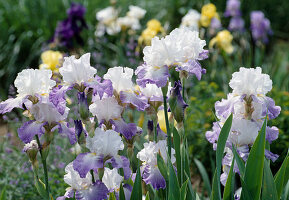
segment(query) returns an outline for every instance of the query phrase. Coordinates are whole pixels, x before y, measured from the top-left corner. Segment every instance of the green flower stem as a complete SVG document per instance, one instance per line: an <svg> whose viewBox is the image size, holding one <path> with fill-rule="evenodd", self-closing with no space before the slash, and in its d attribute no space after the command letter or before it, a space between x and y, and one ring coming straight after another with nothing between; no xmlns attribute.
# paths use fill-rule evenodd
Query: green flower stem
<svg viewBox="0 0 289 200"><path fill-rule="evenodd" d="M38 135L36 135L36 139L39 147L39 151L40 153L43 166L44 173L45 179L46 190L48 198L48 200L49 200L50 194L48 193L50 193L49 189L48 174L47 167L46 158L44 158L42 150L42 148Z"/></svg>
<svg viewBox="0 0 289 200"><path fill-rule="evenodd" d="M169 122L168 118L168 114L167 109L168 111L167 104L167 99L166 95L162 89L163 94L163 98L164 110L165 119L167 134L168 151L169 157L171 157L171 135Z"/></svg>
<svg viewBox="0 0 289 200"><path fill-rule="evenodd" d="M186 101L185 98L185 78L182 78L182 96L184 100L185 101Z"/></svg>
<svg viewBox="0 0 289 200"><path fill-rule="evenodd" d="M158 135L157 130L157 122L154 122L153 126L154 124L154 140L157 144L157 139Z"/></svg>

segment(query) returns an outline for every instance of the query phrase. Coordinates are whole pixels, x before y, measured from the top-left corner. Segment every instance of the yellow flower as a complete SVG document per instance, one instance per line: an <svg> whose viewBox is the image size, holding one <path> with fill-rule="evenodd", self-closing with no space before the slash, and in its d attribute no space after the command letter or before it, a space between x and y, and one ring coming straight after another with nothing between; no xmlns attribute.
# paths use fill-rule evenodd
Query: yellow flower
<svg viewBox="0 0 289 200"><path fill-rule="evenodd" d="M230 54L233 52L233 47L231 43L233 39L233 37L229 31L228 30L225 30L218 32L217 36L216 36L213 38L212 38L209 44L209 47L212 48L215 44L220 48L224 50L226 52Z"/></svg>
<svg viewBox="0 0 289 200"><path fill-rule="evenodd" d="M283 111L283 113L285 116L289 116L289 111L288 110L284 110L286 111Z"/></svg>
<svg viewBox="0 0 289 200"><path fill-rule="evenodd" d="M145 118L144 112L142 112L140 116L138 121L138 125L139 127L143 127L144 118Z"/></svg>
<svg viewBox="0 0 289 200"><path fill-rule="evenodd" d="M164 110L159 110L157 114L158 120L158 121L160 128L163 132L167 133L165 119ZM168 118L171 123L170 119L171 121L172 119L171 112L168 112ZM177 123L173 118L174 124L176 127Z"/></svg>
<svg viewBox="0 0 289 200"><path fill-rule="evenodd" d="M164 31L164 30L159 21L155 19L153 19L147 22L147 28L143 30L143 31L141 35L138 40L139 45L140 45L144 43L146 45L150 45L150 43L153 37L154 37L159 33L161 32L162 34Z"/></svg>
<svg viewBox="0 0 289 200"><path fill-rule="evenodd" d="M204 126L205 129L208 129L212 126L208 123L205 123Z"/></svg>
<svg viewBox="0 0 289 200"><path fill-rule="evenodd" d="M166 127L165 118L164 114L164 110L159 110L157 114L158 118L158 122L160 127L160 129L166 133L167 132ZM167 114L170 115L170 113Z"/></svg>
<svg viewBox="0 0 289 200"><path fill-rule="evenodd" d="M193 97L190 97L191 102L192 101L196 101L197 99L198 98L191 96Z"/></svg>
<svg viewBox="0 0 289 200"><path fill-rule="evenodd" d="M213 19L214 17L219 19L219 15L217 14L217 10L215 5L211 3L204 5L202 8L200 22L202 26L207 27L210 25L212 17Z"/></svg>
<svg viewBox="0 0 289 200"><path fill-rule="evenodd" d="M155 19L153 19L147 22L147 28L151 30L153 30L157 32L160 32L162 29L161 23L157 20Z"/></svg>
<svg viewBox="0 0 289 200"><path fill-rule="evenodd" d="M42 64L38 67L41 69L49 69L55 72L59 72L58 71L57 65L58 67L61 63L61 58L62 60L63 56L59 51L46 50L48 51L43 52L41 55Z"/></svg>

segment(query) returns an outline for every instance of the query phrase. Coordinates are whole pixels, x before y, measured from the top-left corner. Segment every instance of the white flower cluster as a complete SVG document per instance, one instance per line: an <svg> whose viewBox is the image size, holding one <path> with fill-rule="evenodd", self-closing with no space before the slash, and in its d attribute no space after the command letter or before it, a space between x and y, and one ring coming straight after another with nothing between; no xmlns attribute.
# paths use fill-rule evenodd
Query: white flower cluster
<svg viewBox="0 0 289 200"><path fill-rule="evenodd" d="M170 34L163 38L159 39L158 37L154 37L151 42L151 46L146 46L143 51L144 55L144 61L148 66L157 67L170 66L184 63L190 60L196 60L199 56L204 50L204 47L206 43L205 41L200 39L198 31L192 31L187 28L175 28Z"/></svg>
<svg viewBox="0 0 289 200"><path fill-rule="evenodd" d="M122 17L118 17L119 13L119 11L113 7L108 7L98 12L97 11L96 18L99 22L96 29L95 35L99 37L104 35L106 33L109 35L114 35L120 32L122 28L134 30L137 30L141 28L139 20L143 18L146 12L145 10L137 6L135 6L131 5L130 7L129 5L129 10L126 15L126 16Z"/></svg>

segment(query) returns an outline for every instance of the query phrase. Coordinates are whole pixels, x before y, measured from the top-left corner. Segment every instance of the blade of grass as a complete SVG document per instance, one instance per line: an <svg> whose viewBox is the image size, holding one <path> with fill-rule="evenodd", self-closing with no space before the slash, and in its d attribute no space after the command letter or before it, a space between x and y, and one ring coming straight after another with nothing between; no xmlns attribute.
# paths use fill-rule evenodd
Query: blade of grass
<svg viewBox="0 0 289 200"><path fill-rule="evenodd" d="M198 159L194 159L194 161L197 166L197 167L201 174L202 178L204 182L204 185L207 191L209 196L210 196L211 192L211 184L207 173L203 165Z"/></svg>

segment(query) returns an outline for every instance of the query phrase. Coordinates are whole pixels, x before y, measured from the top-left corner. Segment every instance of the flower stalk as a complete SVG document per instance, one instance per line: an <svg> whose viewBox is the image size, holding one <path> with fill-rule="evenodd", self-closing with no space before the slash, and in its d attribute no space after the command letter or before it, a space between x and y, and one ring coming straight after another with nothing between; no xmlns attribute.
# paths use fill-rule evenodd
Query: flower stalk
<svg viewBox="0 0 289 200"><path fill-rule="evenodd" d="M171 156L171 135L169 123L168 114L167 109L168 111L167 104L167 95L166 97L167 91L167 87L163 87L162 89L163 97L164 111L165 119L167 134L167 138L168 150L168 154L170 158Z"/></svg>
<svg viewBox="0 0 289 200"><path fill-rule="evenodd" d="M46 161L47 155L45 158L42 151L42 148L38 135L35 135L37 143L38 143L39 149L40 154L42 163L43 165L43 169L44 173L45 181L46 190L48 198L49 199L50 194L49 185L48 176L47 165Z"/></svg>

